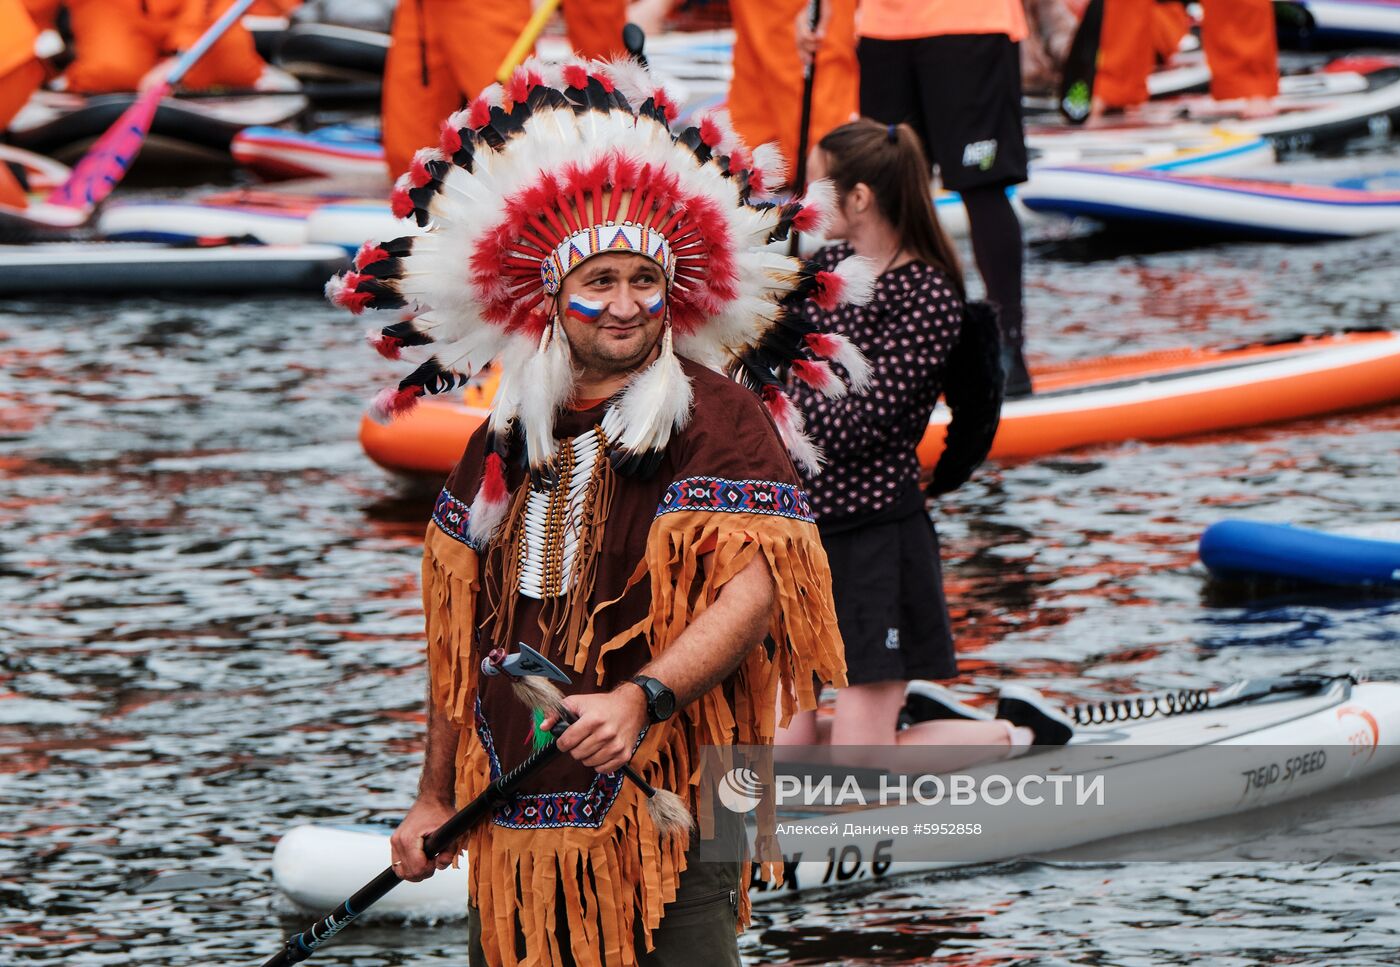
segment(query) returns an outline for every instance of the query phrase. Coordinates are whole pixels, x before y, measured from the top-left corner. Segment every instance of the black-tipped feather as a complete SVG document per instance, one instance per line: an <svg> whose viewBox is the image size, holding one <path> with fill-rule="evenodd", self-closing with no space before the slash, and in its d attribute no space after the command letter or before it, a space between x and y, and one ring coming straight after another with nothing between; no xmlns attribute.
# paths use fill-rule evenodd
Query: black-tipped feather
<svg viewBox="0 0 1400 967"><path fill-rule="evenodd" d="M356 284L354 291L362 294L367 293L371 295L370 307L381 310L398 309L407 307L407 301L391 282L370 277L364 277Z"/></svg>
<svg viewBox="0 0 1400 967"><path fill-rule="evenodd" d="M615 473L621 476L636 479L647 479L655 475L658 471L665 453L664 449L650 449L638 451L618 448L609 452L608 459Z"/></svg>
<svg viewBox="0 0 1400 967"><path fill-rule="evenodd" d="M399 383L400 390L421 386L426 394L435 394L453 390L467 381L466 376L443 369L439 362L434 358L423 363Z"/></svg>
<svg viewBox="0 0 1400 967"><path fill-rule="evenodd" d="M676 143L682 145L690 150L700 164L708 163L713 157L712 149L703 140L699 128L692 126L685 129L676 137Z"/></svg>
<svg viewBox="0 0 1400 967"><path fill-rule="evenodd" d="M431 336L421 332L414 327L411 321L404 321L381 328L381 335L397 341L404 346L418 346L430 344L434 342Z"/></svg>

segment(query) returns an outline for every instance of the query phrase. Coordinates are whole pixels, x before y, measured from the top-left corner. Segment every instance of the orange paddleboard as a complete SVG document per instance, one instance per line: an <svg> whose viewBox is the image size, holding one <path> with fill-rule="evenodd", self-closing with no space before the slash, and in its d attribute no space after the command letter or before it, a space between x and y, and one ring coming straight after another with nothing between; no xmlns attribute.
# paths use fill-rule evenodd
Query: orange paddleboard
<svg viewBox="0 0 1400 967"><path fill-rule="evenodd" d="M1076 361L1036 368L1033 376L1037 391L1032 397L1006 402L991 454L993 458L1027 458L1085 446L1135 440L1162 440L1324 414L1400 400L1400 332L1358 332L1307 337L1285 342L1221 349L1181 349ZM457 462L472 432L487 417L494 379L456 397L424 400L413 412L385 426L364 417L359 436L367 454L386 469L413 474L446 475ZM924 468L932 468L942 451L949 412L940 406L933 414L918 452Z"/></svg>

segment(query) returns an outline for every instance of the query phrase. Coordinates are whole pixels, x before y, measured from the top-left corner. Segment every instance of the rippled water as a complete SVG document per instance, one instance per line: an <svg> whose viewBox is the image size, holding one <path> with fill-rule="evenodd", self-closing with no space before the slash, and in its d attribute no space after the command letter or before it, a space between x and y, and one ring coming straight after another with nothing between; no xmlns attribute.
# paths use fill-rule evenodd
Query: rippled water
<svg viewBox="0 0 1400 967"><path fill-rule="evenodd" d="M362 402L392 373L358 342L359 324L309 299L8 304L0 308L0 937L4 964L259 964L300 921L270 887L269 858L278 834L301 820L387 820L407 807L416 777L423 687L416 551L430 504L366 462L353 436ZM1209 595L1193 546L1206 524L1230 514L1324 526L1400 520L1400 406L1199 440L1115 446L989 470L939 509L967 685L990 692L1005 678L1032 682L1069 701L1149 688L1211 685L1240 676L1368 668L1377 678L1400 678L1400 600L1323 597L1221 602ZM949 964L1384 963L1400 948L1400 865L1034 864L892 883L763 913L743 944L751 962L915 962L934 956ZM1058 359L1195 342L1230 343L1331 326L1395 324L1397 295L1395 237L1313 246L1238 246L1114 255L1107 243L1047 230L1033 245L1027 313L1038 355ZM372 926L345 934L312 962L347 965L465 963L464 929Z"/></svg>

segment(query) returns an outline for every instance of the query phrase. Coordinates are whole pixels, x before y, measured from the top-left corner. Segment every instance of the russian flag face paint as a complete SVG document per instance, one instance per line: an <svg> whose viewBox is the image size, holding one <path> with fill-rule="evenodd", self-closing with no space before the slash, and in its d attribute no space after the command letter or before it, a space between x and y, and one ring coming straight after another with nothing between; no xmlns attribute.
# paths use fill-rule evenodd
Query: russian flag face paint
<svg viewBox="0 0 1400 967"><path fill-rule="evenodd" d="M605 308L605 303L592 301L577 295L571 295L568 300L566 311L566 316L584 323L596 323Z"/></svg>
<svg viewBox="0 0 1400 967"><path fill-rule="evenodd" d="M663 292L659 291L649 299L642 301L641 305L644 312L651 317L655 317L661 314L665 307L665 296Z"/></svg>

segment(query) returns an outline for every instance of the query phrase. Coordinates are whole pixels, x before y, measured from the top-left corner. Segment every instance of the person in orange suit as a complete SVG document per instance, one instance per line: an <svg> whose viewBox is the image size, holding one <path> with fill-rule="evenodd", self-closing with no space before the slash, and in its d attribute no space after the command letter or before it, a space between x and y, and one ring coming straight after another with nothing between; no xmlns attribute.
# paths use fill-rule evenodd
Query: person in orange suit
<svg viewBox="0 0 1400 967"><path fill-rule="evenodd" d="M36 54L35 45L40 30L22 0L0 0L0 131L4 130L45 79L45 67ZM5 163L0 163L0 206L23 209L27 206L26 194L20 182Z"/></svg>
<svg viewBox="0 0 1400 967"><path fill-rule="evenodd" d="M808 0L730 0L735 36L732 79L728 95L728 110L735 129L750 146L777 141L784 156L793 164L797 161L804 67L792 38L795 20L806 15ZM857 0L824 0L822 37L817 52L808 145L814 145L833 129L854 119L858 109L859 70L856 58L855 15Z"/></svg>
<svg viewBox="0 0 1400 967"><path fill-rule="evenodd" d="M1277 44L1275 23L1271 0L1203 0L1202 44L1211 72L1211 96L1219 101L1244 99L1253 102L1252 112L1262 111L1278 91ZM1163 47L1174 33L1177 43L1183 34L1180 10L1163 15L1161 7L1173 8L1177 4L1159 4L1154 0L1106 0L1094 91L1095 113L1140 105L1148 99L1147 80Z"/></svg>
<svg viewBox="0 0 1400 967"><path fill-rule="evenodd" d="M65 89L86 94L142 89L159 80L174 64L174 55L192 45L234 0L68 0L76 58L60 80ZM229 29L182 79L182 86L190 88L226 87L245 88L255 86L267 65L257 53L251 34L238 23Z"/></svg>
<svg viewBox="0 0 1400 967"><path fill-rule="evenodd" d="M529 0L492 0L488 4L471 0L401 0L394 14L391 43L384 72L382 106L383 145L390 173L395 175L407 169L416 150L439 143L441 121L496 80L497 71L533 13ZM625 0L567 0L562 6L570 44L581 57L600 58L625 54L620 35L627 21Z"/></svg>

